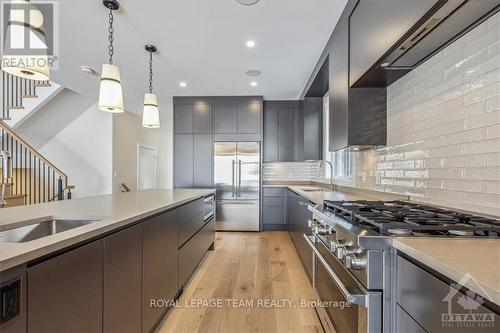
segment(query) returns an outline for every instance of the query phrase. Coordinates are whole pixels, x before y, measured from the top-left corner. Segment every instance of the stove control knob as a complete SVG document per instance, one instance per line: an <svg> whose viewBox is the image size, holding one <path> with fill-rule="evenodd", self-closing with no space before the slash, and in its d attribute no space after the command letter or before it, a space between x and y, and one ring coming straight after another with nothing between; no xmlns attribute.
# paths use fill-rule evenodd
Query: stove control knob
<svg viewBox="0 0 500 333"><path fill-rule="evenodd" d="M335 253L337 249L337 242L332 240L331 242L330 240L330 251Z"/></svg>
<svg viewBox="0 0 500 333"><path fill-rule="evenodd" d="M361 270L366 268L367 267L367 263L366 260L357 258L356 257L354 254L350 254L345 256L345 264L348 269Z"/></svg>
<svg viewBox="0 0 500 333"><path fill-rule="evenodd" d="M342 245L337 242L336 251L336 255L339 260L342 260L344 258L345 252L345 245Z"/></svg>
<svg viewBox="0 0 500 333"><path fill-rule="evenodd" d="M308 222L308 227L314 227L315 223L315 221L311 219L309 219Z"/></svg>
<svg viewBox="0 0 500 333"><path fill-rule="evenodd" d="M314 227L314 233L320 235L326 235L331 234L331 228L327 226L323 226L319 224Z"/></svg>

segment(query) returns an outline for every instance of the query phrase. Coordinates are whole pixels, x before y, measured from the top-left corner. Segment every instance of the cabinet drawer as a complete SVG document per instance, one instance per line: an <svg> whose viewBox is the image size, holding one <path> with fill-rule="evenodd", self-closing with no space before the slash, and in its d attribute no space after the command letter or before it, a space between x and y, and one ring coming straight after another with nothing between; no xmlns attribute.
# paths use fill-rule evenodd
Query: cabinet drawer
<svg viewBox="0 0 500 333"><path fill-rule="evenodd" d="M194 237L181 248L179 250L179 286L183 287L186 283L209 248L215 239L215 219L213 219L205 225Z"/></svg>
<svg viewBox="0 0 500 333"><path fill-rule="evenodd" d="M284 205L284 198L282 197L265 197L263 201L263 205L269 207L281 206L282 208Z"/></svg>
<svg viewBox="0 0 500 333"><path fill-rule="evenodd" d="M264 187L263 189L263 193L264 197L282 197L284 194L284 188L280 187Z"/></svg>
<svg viewBox="0 0 500 333"><path fill-rule="evenodd" d="M188 221L189 221L204 211L204 199L202 198L195 201L189 203L179 208L179 220L180 224L182 224Z"/></svg>
<svg viewBox="0 0 500 333"><path fill-rule="evenodd" d="M449 309L451 308L452 314L470 314L469 310L465 310L459 303L459 299L463 298L469 306L475 310L471 313L488 314L495 319L494 327L490 329L486 327L481 329L482 332L495 332L495 327L500 324L500 317L482 305L469 298L428 272L402 257L398 255L397 262L396 296L397 302L426 332L438 332L447 331L452 332L457 327L443 327L442 314L449 314ZM448 299L450 299L451 307L449 308L449 304Z"/></svg>
<svg viewBox="0 0 500 333"><path fill-rule="evenodd" d="M179 247L182 247L183 244L199 230L203 227L204 223L204 216L203 212L202 212L188 221L183 223L184 224L179 225Z"/></svg>

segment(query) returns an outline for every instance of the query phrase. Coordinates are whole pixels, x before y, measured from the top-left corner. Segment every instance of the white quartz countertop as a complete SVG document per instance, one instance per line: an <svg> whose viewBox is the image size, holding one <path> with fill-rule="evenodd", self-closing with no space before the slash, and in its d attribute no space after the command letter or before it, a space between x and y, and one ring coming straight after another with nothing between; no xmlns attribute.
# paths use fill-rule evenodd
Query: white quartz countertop
<svg viewBox="0 0 500 333"><path fill-rule="evenodd" d="M377 197L370 196L363 194L358 194L339 191L319 192L306 191L309 190L318 189L318 186L304 185L287 185L285 184L281 185L277 185L264 185L264 187L278 187L287 188L302 196L306 198L317 205L323 204L324 199L325 200L339 201L346 200L344 201L361 200L377 200Z"/></svg>
<svg viewBox="0 0 500 333"><path fill-rule="evenodd" d="M434 270L498 305L500 305L500 239L471 239L421 238L395 238L392 245L397 249Z"/></svg>
<svg viewBox="0 0 500 333"><path fill-rule="evenodd" d="M0 231L31 224L42 218L51 216L64 219L94 219L99 221L66 231L24 243L7 243L0 238L0 271L19 265L67 247L103 234L167 210L177 207L194 200L215 192L215 190L207 189L200 190L196 189L161 189L122 193L33 205L0 209Z"/></svg>

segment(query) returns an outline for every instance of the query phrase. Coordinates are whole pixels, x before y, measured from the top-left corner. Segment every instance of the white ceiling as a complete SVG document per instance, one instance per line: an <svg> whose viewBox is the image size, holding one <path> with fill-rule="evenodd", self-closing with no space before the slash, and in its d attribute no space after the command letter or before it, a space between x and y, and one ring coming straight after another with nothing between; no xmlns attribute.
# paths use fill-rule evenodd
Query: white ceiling
<svg viewBox="0 0 500 333"><path fill-rule="evenodd" d="M143 48L145 44L152 43L158 47L159 53L155 58L155 90L160 100L177 96L244 95L262 95L267 99L297 99L305 85L345 5L347 0L262 0L255 6L241 6L234 0L121 0L121 9L115 16L116 43L115 64L121 67L126 107L129 111L138 111L147 87L147 53ZM100 71L101 64L107 61L107 35L108 13L100 0L61 0L59 8L60 69L52 73L53 81L87 96L97 98L98 77L82 73L79 66L86 65ZM252 79L244 74L247 69L259 69L263 74L257 79L258 87L249 86ZM257 44L253 50L244 46L247 39L254 39ZM188 83L188 88L179 88L180 80Z"/></svg>

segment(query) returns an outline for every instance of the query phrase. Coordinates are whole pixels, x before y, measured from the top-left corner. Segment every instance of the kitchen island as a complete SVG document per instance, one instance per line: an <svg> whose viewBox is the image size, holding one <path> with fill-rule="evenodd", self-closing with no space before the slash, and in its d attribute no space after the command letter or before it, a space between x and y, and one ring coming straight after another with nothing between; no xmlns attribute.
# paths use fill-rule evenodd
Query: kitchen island
<svg viewBox="0 0 500 333"><path fill-rule="evenodd" d="M0 213L0 279L2 298L9 298L8 308L3 309L0 327L2 332L63 331L139 331L148 332L157 326L180 293L206 252L213 247L215 236L215 216L205 214L205 197L213 196L214 190L169 190L165 189L123 193L37 205L4 209ZM66 223L77 224L75 228L59 231L57 222L64 228ZM152 304L161 299L162 305ZM41 231L51 231L45 236Z"/></svg>

